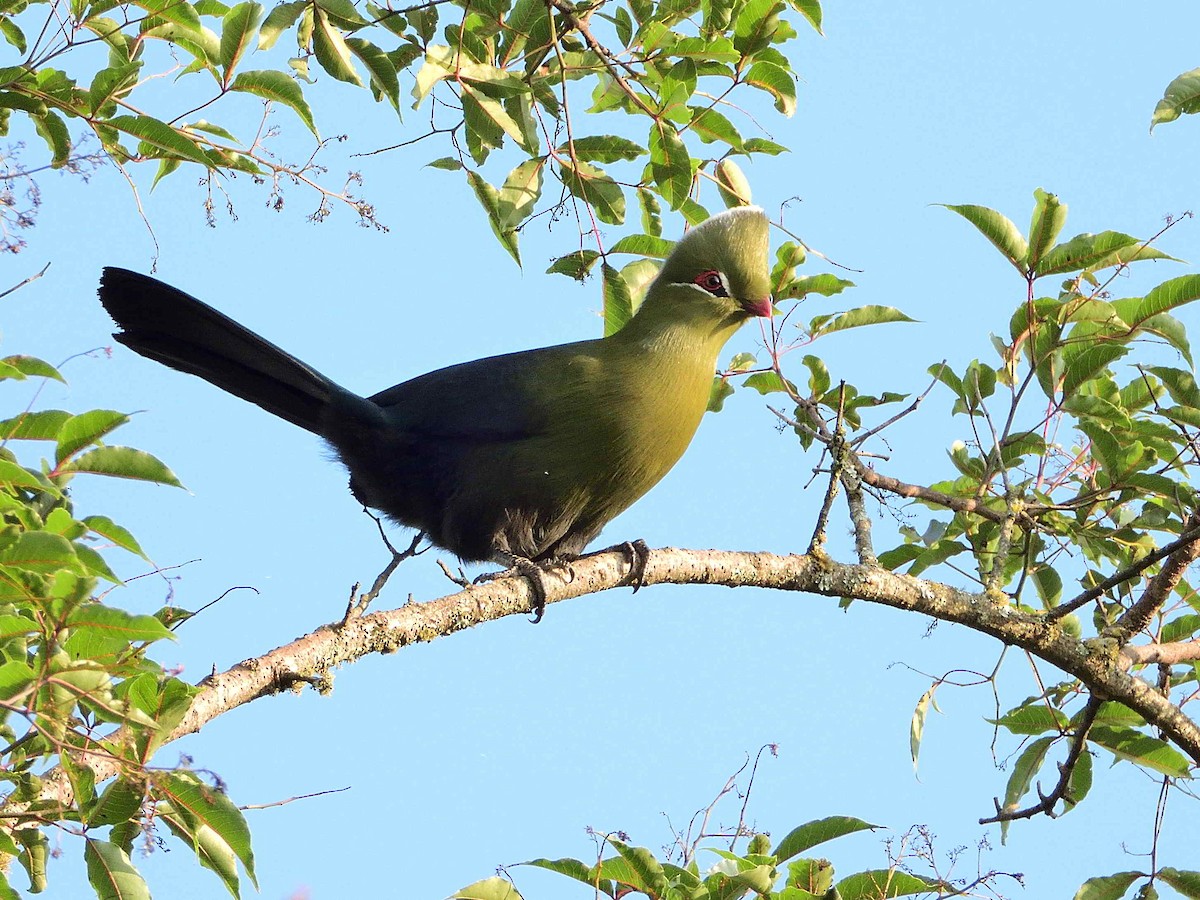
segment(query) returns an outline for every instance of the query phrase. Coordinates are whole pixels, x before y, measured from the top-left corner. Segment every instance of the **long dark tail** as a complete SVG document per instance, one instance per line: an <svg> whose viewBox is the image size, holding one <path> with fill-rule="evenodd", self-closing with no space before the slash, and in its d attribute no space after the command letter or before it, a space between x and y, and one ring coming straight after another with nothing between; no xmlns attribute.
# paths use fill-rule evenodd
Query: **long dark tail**
<svg viewBox="0 0 1200 900"><path fill-rule="evenodd" d="M102 304L122 330L113 338L140 354L175 369L198 376L219 387L309 431L321 434L322 415L334 396L345 392L336 384L301 361L202 302L158 280L125 269L110 267L103 270L99 294Z"/></svg>

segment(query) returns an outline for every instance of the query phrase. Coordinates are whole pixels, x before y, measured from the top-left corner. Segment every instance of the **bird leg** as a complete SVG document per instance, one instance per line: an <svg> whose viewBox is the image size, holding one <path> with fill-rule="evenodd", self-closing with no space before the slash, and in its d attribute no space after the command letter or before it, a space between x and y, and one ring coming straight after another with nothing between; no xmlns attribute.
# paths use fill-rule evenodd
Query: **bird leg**
<svg viewBox="0 0 1200 900"><path fill-rule="evenodd" d="M634 594L644 585L644 579L649 557L650 549L644 540L640 538L611 546L602 552L613 551L622 551L628 556L630 564L630 571L626 580L632 584Z"/></svg>
<svg viewBox="0 0 1200 900"><path fill-rule="evenodd" d="M547 603L546 570L553 568L566 568L570 576L567 580L573 580L574 574L567 558L557 557L535 562L527 558L506 553L497 553L495 560L509 566L505 570L480 574L475 580L476 584L518 576L524 577L529 581L533 598L533 623L536 624L542 620Z"/></svg>

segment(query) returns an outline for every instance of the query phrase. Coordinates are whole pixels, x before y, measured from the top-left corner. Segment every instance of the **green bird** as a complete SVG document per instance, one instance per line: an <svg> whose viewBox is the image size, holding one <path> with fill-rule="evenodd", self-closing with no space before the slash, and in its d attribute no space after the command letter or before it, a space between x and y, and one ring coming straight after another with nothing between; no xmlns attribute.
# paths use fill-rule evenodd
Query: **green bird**
<svg viewBox="0 0 1200 900"><path fill-rule="evenodd" d="M348 391L314 369L199 300L150 277L119 268L105 268L99 292L101 302L120 328L113 338L144 356L201 378L327 440L349 472L351 490L356 499L402 525L423 531L433 543L468 561L492 561L515 567L534 580L536 621L546 600L534 564L574 559L606 524L654 486L683 455L705 411L720 349L747 318L772 315L768 261L768 221L761 209L746 207L728 210L691 229L677 242L629 323L611 336L475 360L430 372L365 398Z"/></svg>

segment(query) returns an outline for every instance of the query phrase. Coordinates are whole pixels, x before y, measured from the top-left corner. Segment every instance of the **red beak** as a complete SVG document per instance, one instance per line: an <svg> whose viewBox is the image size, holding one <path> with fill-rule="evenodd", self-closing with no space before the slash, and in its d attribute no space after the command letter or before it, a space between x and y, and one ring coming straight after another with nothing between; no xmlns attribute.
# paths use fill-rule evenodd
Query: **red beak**
<svg viewBox="0 0 1200 900"><path fill-rule="evenodd" d="M741 305L745 312L752 316L770 318L773 314L773 306L770 296L757 299L745 299L740 301Z"/></svg>

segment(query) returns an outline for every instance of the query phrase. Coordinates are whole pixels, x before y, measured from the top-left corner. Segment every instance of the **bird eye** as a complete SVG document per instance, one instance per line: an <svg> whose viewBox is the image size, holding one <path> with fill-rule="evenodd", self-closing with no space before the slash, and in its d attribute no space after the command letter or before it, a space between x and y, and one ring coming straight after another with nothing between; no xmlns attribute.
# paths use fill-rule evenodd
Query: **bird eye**
<svg viewBox="0 0 1200 900"><path fill-rule="evenodd" d="M729 295L726 287L725 280L721 273L715 270L710 270L699 274L693 282L715 296L720 297L728 297Z"/></svg>

